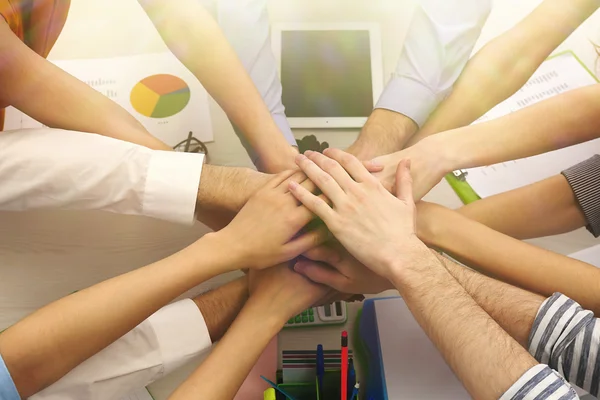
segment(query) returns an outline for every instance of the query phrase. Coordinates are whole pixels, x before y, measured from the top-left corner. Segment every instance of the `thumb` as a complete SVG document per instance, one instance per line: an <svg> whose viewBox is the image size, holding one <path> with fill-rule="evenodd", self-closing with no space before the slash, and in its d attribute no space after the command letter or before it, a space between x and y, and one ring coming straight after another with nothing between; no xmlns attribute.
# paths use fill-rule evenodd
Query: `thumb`
<svg viewBox="0 0 600 400"><path fill-rule="evenodd" d="M300 260L295 264L294 269L296 272L302 274L313 282L325 285L339 291L343 291L344 284L346 280L346 277L337 271L322 264L306 260Z"/></svg>
<svg viewBox="0 0 600 400"><path fill-rule="evenodd" d="M322 245L311 249L307 251L302 254L305 258L315 261L323 262L334 266L340 263L341 259L341 255L337 251L330 247L326 245Z"/></svg>
<svg viewBox="0 0 600 400"><path fill-rule="evenodd" d="M329 236L329 231L324 226L303 234L292 240L283 246L283 252L286 260L292 259L325 242Z"/></svg>
<svg viewBox="0 0 600 400"><path fill-rule="evenodd" d="M403 159L398 165L396 173L395 192L395 196L399 199L403 200L407 202L414 202L413 198L412 181L410 170L411 161L408 159Z"/></svg>

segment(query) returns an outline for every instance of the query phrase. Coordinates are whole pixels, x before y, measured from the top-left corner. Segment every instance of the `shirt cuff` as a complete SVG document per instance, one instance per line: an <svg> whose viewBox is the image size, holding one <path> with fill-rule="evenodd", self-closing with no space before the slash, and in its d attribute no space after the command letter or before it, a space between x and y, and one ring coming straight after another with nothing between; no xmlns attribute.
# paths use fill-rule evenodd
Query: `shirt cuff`
<svg viewBox="0 0 600 400"><path fill-rule="evenodd" d="M178 223L191 225L194 221L197 198L204 158L204 154L166 151L153 151L148 168L142 206L144 215L155 218L167 220Z"/></svg>
<svg viewBox="0 0 600 400"><path fill-rule="evenodd" d="M528 370L501 396L499 400L513 400L511 399L527 400L542 399L547 400L551 399L562 400L578 399L579 397L572 387L559 375L546 365L538 364Z"/></svg>
<svg viewBox="0 0 600 400"><path fill-rule="evenodd" d="M528 340L528 346L530 354L539 362L550 365L553 369L559 370L559 359L566 349L576 338L579 333L589 324L593 321L593 313L588 310L583 310L580 305L573 300L559 293L556 293L542 303L534 321Z"/></svg>
<svg viewBox="0 0 600 400"><path fill-rule="evenodd" d="M600 155L594 155L594 156L562 172L572 189L579 206L584 214L587 224L587 229L596 237L600 237Z"/></svg>
<svg viewBox="0 0 600 400"><path fill-rule="evenodd" d="M420 127L423 125L429 116L441 101L446 93L439 94L435 94L423 83L408 77L395 75L386 86L375 107L376 108L386 109L400 113L410 118Z"/></svg>
<svg viewBox="0 0 600 400"><path fill-rule="evenodd" d="M183 365L195 357L209 349L212 345L209 332L202 314L194 302L189 298L164 307L147 319L152 327L156 337L163 360L163 369L161 377L166 375Z"/></svg>

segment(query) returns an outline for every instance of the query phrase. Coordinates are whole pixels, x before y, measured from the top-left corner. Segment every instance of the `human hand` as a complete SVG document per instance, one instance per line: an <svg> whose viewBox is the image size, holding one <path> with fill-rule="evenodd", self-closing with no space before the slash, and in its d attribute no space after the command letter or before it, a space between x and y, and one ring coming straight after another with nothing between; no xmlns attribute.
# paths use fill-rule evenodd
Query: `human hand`
<svg viewBox="0 0 600 400"><path fill-rule="evenodd" d="M314 282L328 286L342 293L371 294L375 294L390 289L394 288L391 282L375 273L356 260L352 255L337 242L327 243L303 253L304 258L300 258L296 263L294 267L295 271L305 276Z"/></svg>
<svg viewBox="0 0 600 400"><path fill-rule="evenodd" d="M368 161L377 155L390 153L396 150L398 145L395 136L382 131L371 126L381 126L377 123L367 123L361 131L359 138L347 151L355 155L360 159L367 161L363 162L370 172L378 172L384 168ZM259 157L256 162L257 168L260 171L272 174L282 172L288 170L296 169L295 156L308 150L322 152L330 145L326 142L320 142L315 135L308 135L297 141L297 147L291 146L276 151L272 150L269 157ZM377 110L373 113L384 111L388 113L393 113L386 110Z"/></svg>
<svg viewBox="0 0 600 400"><path fill-rule="evenodd" d="M313 283L305 277L293 271L286 263L268 269L257 271L258 270L250 271L249 278L250 299L264 304L263 307L267 309L267 315L274 315L278 317L282 323L306 309L329 299L334 291L331 288Z"/></svg>
<svg viewBox="0 0 600 400"><path fill-rule="evenodd" d="M330 149L323 155L311 152L307 156L299 155L296 160L303 171L333 203L333 209L322 199L315 196L293 181L289 183L290 190L299 201L323 220L332 233L340 242L356 259L379 275L389 280L397 266L412 259L413 255L422 254L425 247L415 234L415 205L413 200L409 161L404 161L399 164L397 171L396 197L388 192L383 186L354 156L337 149Z"/></svg>
<svg viewBox="0 0 600 400"><path fill-rule="evenodd" d="M374 174L390 192L394 193L395 189L396 174L398 166L401 160L411 160L411 174L413 182L413 194L415 202L419 200L432 189L435 185L441 181L446 174L452 171L452 169L445 150L436 145L437 142L428 138L421 141L413 146L397 152L375 158L373 162L383 165L383 170Z"/></svg>
<svg viewBox="0 0 600 400"><path fill-rule="evenodd" d="M314 217L312 213L302 205L298 205L297 201L288 191L289 182L303 175L292 171L288 171L274 177L271 181L250 198L242 209L228 226L212 235L219 237L224 248L230 252L232 269L248 268L252 269L269 267L294 258L303 252L323 242L327 236L327 231L323 227L297 236L301 231Z"/></svg>

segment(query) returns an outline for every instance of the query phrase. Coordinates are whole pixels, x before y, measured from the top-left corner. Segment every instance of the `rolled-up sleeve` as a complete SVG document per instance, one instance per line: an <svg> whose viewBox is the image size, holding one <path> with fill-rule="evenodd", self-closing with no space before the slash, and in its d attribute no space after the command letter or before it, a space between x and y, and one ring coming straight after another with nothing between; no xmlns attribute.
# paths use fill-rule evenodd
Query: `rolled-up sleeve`
<svg viewBox="0 0 600 400"><path fill-rule="evenodd" d="M4 132L0 132L0 180L2 187L0 191L0 210L13 211L50 208L89 210L101 210L124 214L143 215L185 224L193 224L197 196L203 164L203 155L186 153L151 150L145 147L98 135L47 128Z"/></svg>
<svg viewBox="0 0 600 400"><path fill-rule="evenodd" d="M57 382L30 398L34 400L79 400L112 399L136 389L141 388L165 376L180 366L209 350L212 344L207 326L201 312L192 300L187 299L169 305L161 309L124 336L81 364Z"/></svg>
<svg viewBox="0 0 600 400"><path fill-rule="evenodd" d="M600 361L598 351L600 347L600 324L591 311L582 309L580 305L571 299L559 293L555 293L542 304L538 312L529 337L529 352L539 361L547 364L553 369L557 371L570 382L586 390L594 396L598 397L600 382Z"/></svg>
<svg viewBox="0 0 600 400"><path fill-rule="evenodd" d="M600 237L600 155L594 155L594 156L566 170L562 171L563 176L566 178L574 193L576 200L586 219L588 231L596 237Z"/></svg>
<svg viewBox="0 0 600 400"><path fill-rule="evenodd" d="M450 1L428 0L421 0L415 11L396 70L377 103L376 108L388 109L405 115L421 126L439 103L448 95L467 62L491 9L491 0L454 0Z"/></svg>
<svg viewBox="0 0 600 400"><path fill-rule="evenodd" d="M538 364L527 371L500 398L500 400L568 400L579 399L578 395L572 387L558 374L546 365Z"/></svg>

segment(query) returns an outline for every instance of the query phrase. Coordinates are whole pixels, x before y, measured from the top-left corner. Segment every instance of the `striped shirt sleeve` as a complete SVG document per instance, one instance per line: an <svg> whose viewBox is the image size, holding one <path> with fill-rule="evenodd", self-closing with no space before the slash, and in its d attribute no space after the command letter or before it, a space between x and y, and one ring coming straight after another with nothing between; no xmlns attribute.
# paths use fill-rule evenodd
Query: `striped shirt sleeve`
<svg viewBox="0 0 600 400"><path fill-rule="evenodd" d="M542 304L535 319L529 338L529 351L539 362L548 364L551 368L557 371L570 382L598 397L600 382L600 360L598 352L600 345L600 324L591 311L582 309L580 305L571 299L559 293L555 293Z"/></svg>
<svg viewBox="0 0 600 400"><path fill-rule="evenodd" d="M562 172L562 175L566 178L574 193L577 201L584 215L587 222L587 229L596 237L600 236L600 155L594 155L594 156Z"/></svg>
<svg viewBox="0 0 600 400"><path fill-rule="evenodd" d="M568 400L579 399L578 395L572 387L558 374L546 365L538 364L530 369L501 396L499 400Z"/></svg>

